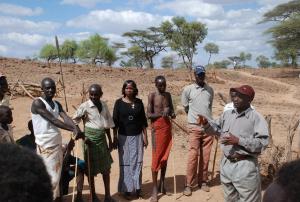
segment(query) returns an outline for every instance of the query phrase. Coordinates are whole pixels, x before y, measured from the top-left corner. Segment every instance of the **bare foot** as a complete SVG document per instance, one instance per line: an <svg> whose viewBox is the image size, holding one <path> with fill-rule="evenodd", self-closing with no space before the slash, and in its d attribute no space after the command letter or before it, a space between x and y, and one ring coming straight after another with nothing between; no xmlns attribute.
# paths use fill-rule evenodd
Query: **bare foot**
<svg viewBox="0 0 300 202"><path fill-rule="evenodd" d="M153 188L152 195L150 199L150 202L158 202L158 192L156 188Z"/></svg>

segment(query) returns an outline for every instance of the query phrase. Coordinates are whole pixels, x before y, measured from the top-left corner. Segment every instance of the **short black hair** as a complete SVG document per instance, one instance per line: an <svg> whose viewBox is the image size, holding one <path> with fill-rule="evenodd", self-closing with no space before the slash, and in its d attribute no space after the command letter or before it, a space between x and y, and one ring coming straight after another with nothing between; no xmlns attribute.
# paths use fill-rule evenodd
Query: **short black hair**
<svg viewBox="0 0 300 202"><path fill-rule="evenodd" d="M41 82L41 87L43 88L44 87L44 83L47 82L54 83L54 85L56 85L54 80L53 79L49 77L45 77Z"/></svg>
<svg viewBox="0 0 300 202"><path fill-rule="evenodd" d="M166 81L165 77L161 75L157 76L156 75L155 82L156 83L159 81L157 80L162 80Z"/></svg>
<svg viewBox="0 0 300 202"><path fill-rule="evenodd" d="M93 84L89 87L89 91L93 88L95 88L100 91L100 97L102 97L103 93L101 85L97 84Z"/></svg>
<svg viewBox="0 0 300 202"><path fill-rule="evenodd" d="M284 190L288 198L287 201L291 201L295 202L300 201L300 193L299 189L300 185L300 159L290 162L287 163L282 166L278 172L276 181Z"/></svg>
<svg viewBox="0 0 300 202"><path fill-rule="evenodd" d="M23 202L52 202L53 198L52 193L52 187L50 178L46 170L46 168L42 160L38 155L27 149L18 146L13 144L0 144L0 188L1 192L0 197L0 201Z"/></svg>
<svg viewBox="0 0 300 202"><path fill-rule="evenodd" d="M123 85L122 90L122 94L125 98L125 88L126 88L128 84L132 85L134 92L134 96L135 98L138 94L138 89L136 84L135 81L131 80L126 80Z"/></svg>

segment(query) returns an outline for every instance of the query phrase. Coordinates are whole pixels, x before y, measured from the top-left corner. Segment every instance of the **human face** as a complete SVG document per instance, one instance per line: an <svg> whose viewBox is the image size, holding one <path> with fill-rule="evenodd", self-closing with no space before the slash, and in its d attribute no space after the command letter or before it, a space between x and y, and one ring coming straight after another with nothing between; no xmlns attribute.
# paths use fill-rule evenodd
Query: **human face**
<svg viewBox="0 0 300 202"><path fill-rule="evenodd" d="M134 93L134 89L131 83L127 84L127 85L125 89L125 96L127 97L131 97L129 98L133 97Z"/></svg>
<svg viewBox="0 0 300 202"><path fill-rule="evenodd" d="M233 103L233 97L236 96L236 92L234 91L230 91L230 98Z"/></svg>
<svg viewBox="0 0 300 202"><path fill-rule="evenodd" d="M3 115L1 115L1 120L2 118L1 122L5 124L11 124L13 122L12 111L8 109L7 110L3 110Z"/></svg>
<svg viewBox="0 0 300 202"><path fill-rule="evenodd" d="M42 86L42 89L46 98L51 99L55 96L56 90L56 86L54 82L49 80L48 80L44 81L44 82Z"/></svg>
<svg viewBox="0 0 300 202"><path fill-rule="evenodd" d="M166 90L166 81L162 79L158 79L160 80L157 80L156 85L156 87L160 93L164 93Z"/></svg>
<svg viewBox="0 0 300 202"><path fill-rule="evenodd" d="M101 94L101 93L100 89L98 89L93 87L91 88L90 88L89 92L89 96L90 100L94 103L96 103L100 102Z"/></svg>
<svg viewBox="0 0 300 202"><path fill-rule="evenodd" d="M202 73L198 74L194 73L195 79L196 79L196 83L201 86L205 85L204 84L205 78L205 73Z"/></svg>
<svg viewBox="0 0 300 202"><path fill-rule="evenodd" d="M248 96L235 91L235 94L232 94L231 97L233 103L235 108L236 108L238 112L241 112L247 109L250 105L250 98Z"/></svg>

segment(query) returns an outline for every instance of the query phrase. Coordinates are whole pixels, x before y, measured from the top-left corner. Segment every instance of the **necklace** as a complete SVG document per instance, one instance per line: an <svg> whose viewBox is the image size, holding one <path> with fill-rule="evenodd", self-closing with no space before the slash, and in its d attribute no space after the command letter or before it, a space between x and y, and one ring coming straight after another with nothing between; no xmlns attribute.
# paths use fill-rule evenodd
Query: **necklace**
<svg viewBox="0 0 300 202"><path fill-rule="evenodd" d="M134 109L135 108L135 104L133 103L131 103L131 108Z"/></svg>

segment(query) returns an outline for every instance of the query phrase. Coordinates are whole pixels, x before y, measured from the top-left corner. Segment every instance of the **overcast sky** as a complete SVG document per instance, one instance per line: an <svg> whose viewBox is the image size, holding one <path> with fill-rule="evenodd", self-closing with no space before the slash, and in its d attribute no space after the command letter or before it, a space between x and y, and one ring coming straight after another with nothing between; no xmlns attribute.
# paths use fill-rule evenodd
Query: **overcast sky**
<svg viewBox="0 0 300 202"><path fill-rule="evenodd" d="M270 25L266 24L256 24L261 20L264 13L279 4L289 2L286 0L130 0L128 1L118 0L12 0L6 1L0 0L0 56L24 58L27 56L31 57L38 54L41 47L46 43L54 43L54 36L57 35L61 43L66 39L74 39L78 41L86 38L92 34L97 33L110 39L110 41L127 43L127 39L121 36L124 32L136 29L144 29L151 26L158 26L162 21L170 19L174 16L182 16L189 20L198 21L206 24L208 29L208 34L206 38L198 48L198 54L195 58L195 62L199 64L206 64L208 59L208 54L203 50L203 46L208 42L212 42L218 45L220 50L218 55L213 55L211 62L225 59L229 56L239 55L240 51L251 52L253 60L248 64L256 66L255 58L261 54L272 57L274 50L267 42L268 36L263 35L263 31L267 29ZM160 57L170 54L170 52L162 53ZM159 59L156 59L156 66L160 66Z"/></svg>

